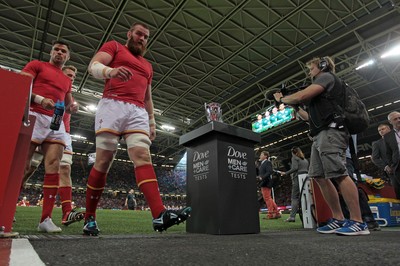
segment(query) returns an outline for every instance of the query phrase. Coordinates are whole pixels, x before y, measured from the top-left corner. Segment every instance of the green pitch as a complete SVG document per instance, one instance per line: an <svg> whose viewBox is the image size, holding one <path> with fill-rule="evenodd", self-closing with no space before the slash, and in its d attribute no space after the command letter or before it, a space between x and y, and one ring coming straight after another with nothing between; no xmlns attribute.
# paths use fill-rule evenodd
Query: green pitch
<svg viewBox="0 0 400 266"><path fill-rule="evenodd" d="M150 211L111 210L97 210L97 222L101 231L101 235L141 234L160 234L154 231L152 225L152 219ZM15 214L16 221L13 225L13 232L17 232L21 235L27 235L48 234L39 232L36 229L38 225L41 213L41 207L17 207L16 216ZM291 230L302 229L302 223L297 215L295 223L288 223L284 222L284 219L288 218L289 214L283 214L281 219L269 220L261 219L267 215L263 214L260 214L260 223L261 231L278 230ZM69 235L82 235L83 221L66 226L61 225L61 208L54 208L52 220L56 225L61 227L63 231L58 234ZM186 233L186 226L185 223L169 228L166 233Z"/></svg>

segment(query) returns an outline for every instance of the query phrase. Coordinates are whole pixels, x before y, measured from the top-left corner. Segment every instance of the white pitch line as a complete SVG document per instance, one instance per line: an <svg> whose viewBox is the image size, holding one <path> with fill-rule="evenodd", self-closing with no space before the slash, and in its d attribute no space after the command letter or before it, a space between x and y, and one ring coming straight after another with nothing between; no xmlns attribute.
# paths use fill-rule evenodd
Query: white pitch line
<svg viewBox="0 0 400 266"><path fill-rule="evenodd" d="M13 239L12 244L10 258L10 266L18 266L22 265L37 266L46 266L35 251L32 245L30 244L28 239Z"/></svg>

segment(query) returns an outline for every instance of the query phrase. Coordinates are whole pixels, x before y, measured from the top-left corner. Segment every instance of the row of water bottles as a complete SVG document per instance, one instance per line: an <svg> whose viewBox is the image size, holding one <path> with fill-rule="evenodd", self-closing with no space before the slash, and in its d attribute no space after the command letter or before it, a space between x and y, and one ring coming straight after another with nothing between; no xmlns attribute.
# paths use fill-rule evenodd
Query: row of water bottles
<svg viewBox="0 0 400 266"><path fill-rule="evenodd" d="M55 103L54 113L51 120L50 129L55 130L59 130L61 124L63 120L63 117L65 108L64 101L62 101L58 100L56 104Z"/></svg>

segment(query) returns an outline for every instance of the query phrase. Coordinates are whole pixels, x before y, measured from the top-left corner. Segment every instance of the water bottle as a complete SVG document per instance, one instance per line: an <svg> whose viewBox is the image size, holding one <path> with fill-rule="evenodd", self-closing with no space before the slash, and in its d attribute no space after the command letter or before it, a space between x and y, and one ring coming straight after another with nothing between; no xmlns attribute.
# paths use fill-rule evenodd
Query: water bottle
<svg viewBox="0 0 400 266"><path fill-rule="evenodd" d="M50 129L55 130L59 130L61 124L63 120L64 108L65 110L64 102L58 100L56 104L55 105L54 113L51 121L50 128Z"/></svg>

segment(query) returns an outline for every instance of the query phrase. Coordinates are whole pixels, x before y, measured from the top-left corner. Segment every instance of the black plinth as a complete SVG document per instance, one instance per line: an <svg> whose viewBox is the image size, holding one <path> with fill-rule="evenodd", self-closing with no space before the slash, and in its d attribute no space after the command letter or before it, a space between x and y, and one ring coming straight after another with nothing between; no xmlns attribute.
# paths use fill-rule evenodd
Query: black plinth
<svg viewBox="0 0 400 266"><path fill-rule="evenodd" d="M192 217L186 221L186 231L192 233L221 234L244 234L260 232L259 217L259 206L257 200L256 178L254 144L260 143L260 135L246 129L214 121L212 121L205 125L180 137L180 144L187 147L187 196L188 206L192 206Z"/></svg>

